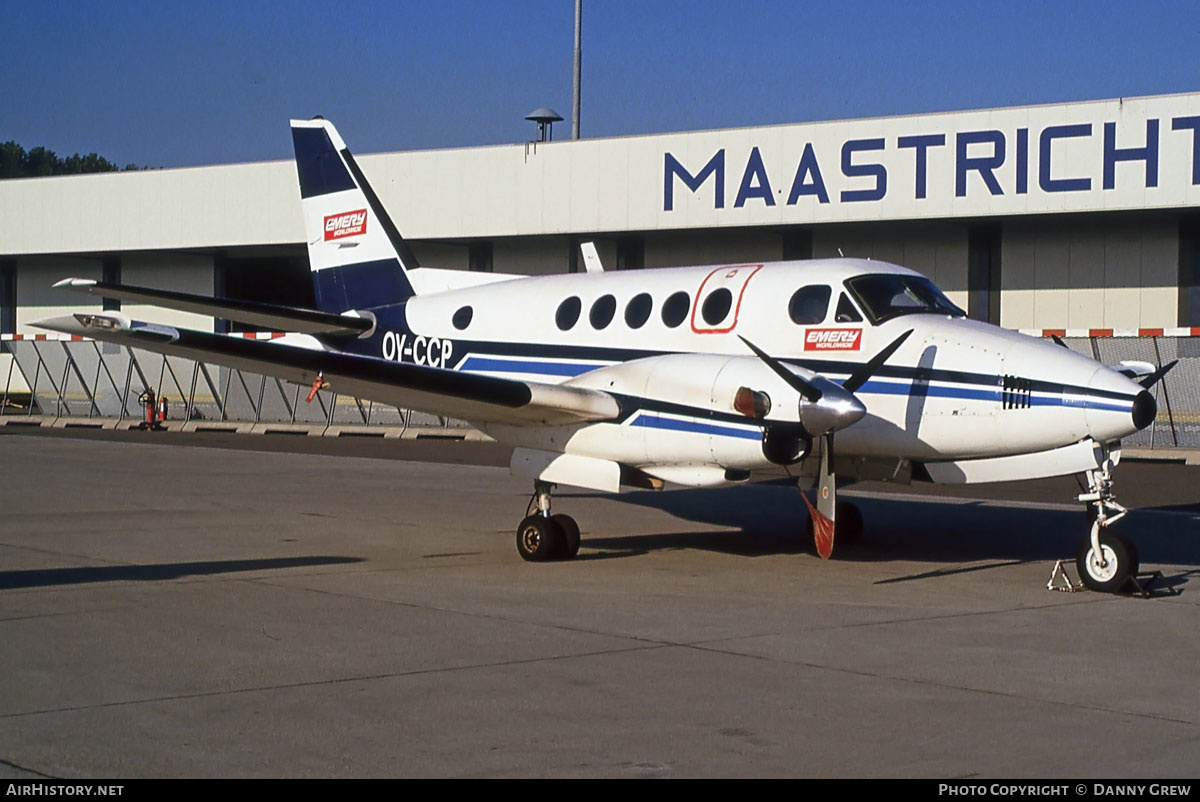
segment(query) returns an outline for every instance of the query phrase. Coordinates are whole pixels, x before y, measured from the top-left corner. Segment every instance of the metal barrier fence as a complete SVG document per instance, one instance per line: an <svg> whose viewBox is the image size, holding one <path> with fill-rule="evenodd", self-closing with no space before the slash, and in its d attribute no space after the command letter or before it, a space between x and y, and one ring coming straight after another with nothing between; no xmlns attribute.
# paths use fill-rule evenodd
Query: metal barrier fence
<svg viewBox="0 0 1200 802"><path fill-rule="evenodd" d="M246 424L468 428L467 423L328 392L318 394L312 403L305 403L306 388L261 375L105 343L55 335L18 339L6 334L3 343L14 357L5 377L0 416L23 415L32 417L36 408L42 417L139 421L144 413L137 399L145 389L170 400L170 420L183 420L201 430L207 424L241 423ZM1200 447L1200 337L1168 336L1065 337L1066 346L1110 366L1131 359L1159 366L1178 359L1176 367L1152 389L1160 411L1153 426L1124 440L1126 446L1148 448ZM12 408L14 370L19 370L33 401L23 409Z"/></svg>

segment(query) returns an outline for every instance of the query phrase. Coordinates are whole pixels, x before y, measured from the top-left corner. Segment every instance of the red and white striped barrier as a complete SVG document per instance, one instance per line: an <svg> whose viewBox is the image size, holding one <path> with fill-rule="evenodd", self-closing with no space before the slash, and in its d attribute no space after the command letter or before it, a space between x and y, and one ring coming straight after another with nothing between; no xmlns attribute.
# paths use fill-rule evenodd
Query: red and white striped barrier
<svg viewBox="0 0 1200 802"><path fill-rule="evenodd" d="M1034 337L1087 338L1144 337L1187 337L1200 336L1200 327L1165 327L1161 328L1118 329L1112 328L1076 328L1054 329L1017 329L1021 333Z"/></svg>
<svg viewBox="0 0 1200 802"><path fill-rule="evenodd" d="M6 333L0 335L0 341L6 342L21 341L91 341L91 339L83 336L58 333L18 334ZM284 332L236 332L226 335L248 339L269 340L278 339L288 335Z"/></svg>

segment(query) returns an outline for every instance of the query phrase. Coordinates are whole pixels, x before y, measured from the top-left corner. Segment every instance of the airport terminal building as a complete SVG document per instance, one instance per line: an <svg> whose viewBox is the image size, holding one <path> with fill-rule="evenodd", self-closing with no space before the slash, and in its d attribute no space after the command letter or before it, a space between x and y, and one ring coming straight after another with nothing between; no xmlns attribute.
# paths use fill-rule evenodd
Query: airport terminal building
<svg viewBox="0 0 1200 802"><path fill-rule="evenodd" d="M887 260L923 271L972 316L1020 330L1200 334L1200 93L1101 101L628 137L360 155L360 164L423 265L471 270L545 274L581 269L577 244L593 239L607 270L847 256ZM312 303L296 175L292 161L0 181L0 334L32 335L28 322L70 309L98 308L96 299L50 288L60 277L75 276L298 305ZM211 329L212 320L155 310L151 319ZM342 130L353 150L355 132Z"/></svg>

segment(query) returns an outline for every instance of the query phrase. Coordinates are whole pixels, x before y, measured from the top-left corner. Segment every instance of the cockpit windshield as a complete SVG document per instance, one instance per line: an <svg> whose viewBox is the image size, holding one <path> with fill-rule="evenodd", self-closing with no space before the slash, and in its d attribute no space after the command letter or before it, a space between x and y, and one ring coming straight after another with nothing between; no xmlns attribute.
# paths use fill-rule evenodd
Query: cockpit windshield
<svg viewBox="0 0 1200 802"><path fill-rule="evenodd" d="M899 274L860 275L844 282L874 325L901 315L920 313L927 313L963 317L966 313L954 304L930 281L924 277Z"/></svg>

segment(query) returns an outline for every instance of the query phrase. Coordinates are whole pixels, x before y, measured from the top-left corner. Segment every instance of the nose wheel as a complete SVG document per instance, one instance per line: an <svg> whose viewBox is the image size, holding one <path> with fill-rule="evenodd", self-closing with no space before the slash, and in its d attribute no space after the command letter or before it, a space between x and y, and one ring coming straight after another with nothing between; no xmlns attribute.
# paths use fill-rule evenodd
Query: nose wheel
<svg viewBox="0 0 1200 802"><path fill-rule="evenodd" d="M534 562L573 558L577 555L580 544L580 532L577 522L566 514L550 514L552 484L536 481L533 499L530 504L531 511L536 504L536 510L524 518L517 528L516 537L517 551L524 560Z"/></svg>
<svg viewBox="0 0 1200 802"><path fill-rule="evenodd" d="M1116 532L1105 531L1099 534L1099 549L1093 546L1090 538L1081 542L1076 559L1076 565L1080 578L1089 589L1102 592L1117 592L1129 582L1130 578L1136 575L1139 569L1139 558L1135 547L1127 538Z"/></svg>

